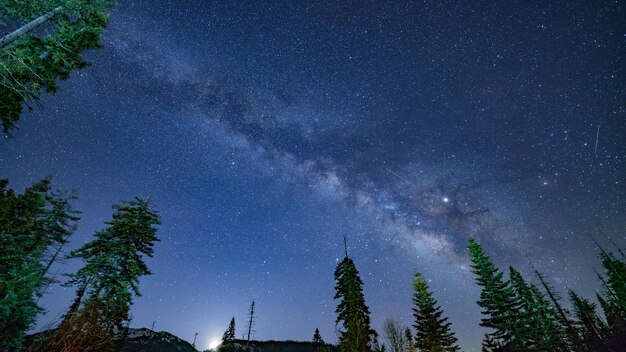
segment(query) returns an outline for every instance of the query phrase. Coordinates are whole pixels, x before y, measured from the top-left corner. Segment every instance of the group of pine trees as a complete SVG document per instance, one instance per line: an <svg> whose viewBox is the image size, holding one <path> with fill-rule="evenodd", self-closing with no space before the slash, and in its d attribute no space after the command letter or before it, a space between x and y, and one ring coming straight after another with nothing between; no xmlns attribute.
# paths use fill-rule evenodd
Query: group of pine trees
<svg viewBox="0 0 626 352"><path fill-rule="evenodd" d="M525 279L519 271L510 266L508 280L474 239L469 237L468 245L472 271L481 290L477 303L482 309L481 326L489 329L483 340L482 348L483 352L518 352L527 351L550 352L613 352L626 351L626 257L618 247L619 257L606 251L598 245L605 274L597 274L605 292L596 296L603 312L603 318L599 315L596 304L582 297L572 290L568 290L572 309L564 308L560 298L538 270L534 270L541 288ZM413 311L415 336L410 329L403 330L399 324L391 320L386 322L383 329L392 352L454 352L460 350L451 327L421 273L415 271L413 281ZM346 249L345 257L337 266L335 273L336 287L335 299L341 299L336 310L339 335L339 351L346 352L385 351L386 347L377 344L377 333L370 327L369 312L362 290L363 285L353 260L348 255Z"/></svg>
<svg viewBox="0 0 626 352"><path fill-rule="evenodd" d="M30 347L29 351L87 351L112 350L122 341L130 319L129 311L134 296L139 296L138 284L139 277L151 274L142 256L152 256L159 217L145 200L136 199L115 205L113 217L103 230L97 232L92 241L64 256L63 250L75 230L79 212L73 209L72 204L76 197L72 193L52 191L49 177L37 183L20 194L8 188L8 180L0 180L0 352L20 350L25 334L43 310L38 303L49 285L56 281L50 274L51 267L62 258L83 260L84 265L63 284L76 289L76 298L56 327L44 334ZM39 94L56 92L58 81L68 78L71 72L87 65L81 55L85 50L99 47L99 38L108 21L107 10L114 5L115 0L0 0L0 27L9 32L0 38L0 124L5 135L15 128L24 107L39 101Z"/></svg>
<svg viewBox="0 0 626 352"><path fill-rule="evenodd" d="M37 303L55 277L50 275L50 268L63 257L79 259L85 264L64 283L76 289L76 297L58 325L31 347L32 351L69 351L115 349L122 343L129 324L133 297L140 294L138 287L139 277L151 274L142 256L152 256L159 217L145 200L136 199L115 205L113 217L92 241L64 256L63 250L75 230L79 213L72 206L75 197L72 193L52 191L50 179L44 179L19 194L8 188L8 180L0 180L0 352L19 350L25 335L43 309ZM561 299L536 269L537 286L525 279L520 272L510 266L508 280L475 240L470 237L468 246L473 272L482 291L478 303L483 315L480 325L489 329L483 341L483 352L543 351L614 352L626 350L626 256L618 249L619 256L600 248L604 274L597 273L604 289L596 297L602 311L600 315L596 304L568 289L571 309L564 308ZM0 26L13 29L0 38L0 123L5 134L14 129L24 106L37 102L41 93L55 93L58 80L68 78L71 72L87 65L81 56L85 50L98 47L100 33L107 23L107 11L116 1L109 0L0 0ZM416 271L413 280L413 310L415 334L393 322L385 324L385 333L392 352L450 352L459 350L456 337L422 275ZM371 325L358 270L346 251L345 256L335 270L337 309L338 349L348 352L382 351L387 348L378 344L378 335ZM234 341L234 317L222 343L227 346ZM317 329L313 342L324 344Z"/></svg>
<svg viewBox="0 0 626 352"><path fill-rule="evenodd" d="M385 325L384 331L392 352L453 352L458 351L457 340L451 330L451 325L443 315L443 311L434 298L427 283L419 272L415 272L413 280L413 305L414 327L416 334L414 339L411 330L407 329L403 332L399 324L389 320ZM386 351L385 345L379 345L377 332L370 326L369 309L365 302L363 291L363 284L355 264L348 254L346 246L344 259L337 265L335 272L336 290L335 298L340 300L336 310L337 315L336 322L339 334L338 349L342 352L365 352L374 351L379 352Z"/></svg>
<svg viewBox="0 0 626 352"><path fill-rule="evenodd" d="M106 227L95 233L93 240L64 256L62 251L74 232L80 214L71 206L75 197L73 193L51 190L51 180L47 178L28 188L21 194L9 189L7 180L0 181L0 352L16 351L21 348L25 334L33 325L39 313L44 310L37 303L55 278L50 276L50 268L63 257L82 259L83 265L81 269L68 275L69 279L64 285L76 288L76 298L55 328L41 335L34 345L30 346L30 351L80 351L113 349L122 341L130 319L129 311L134 296L139 296L138 283L139 277L151 274L142 256L152 256L159 217L146 200L135 199L115 205L112 220L105 223Z"/></svg>
<svg viewBox="0 0 626 352"><path fill-rule="evenodd" d="M488 351L573 351L577 352L598 351L626 351L626 258L618 248L621 258L605 251L600 246L602 263L605 270L605 275L597 274L605 292L595 294L603 311L604 319L599 315L596 304L582 297L572 290L568 290L572 310L565 309L558 295L537 270L535 272L543 291L536 285L529 282L513 267L509 267L509 276L508 281L474 239L470 238L468 246L472 263L472 271L476 276L476 282L482 289L478 304L482 308L484 317L481 321L481 326L491 329L483 341L483 350Z"/></svg>
<svg viewBox="0 0 626 352"><path fill-rule="evenodd" d="M250 343L254 330L255 321L256 317L255 312L255 302L253 299L248 314L248 319L245 337L245 341L241 340L237 341L235 333L235 318L233 317L230 322L227 329L224 333L219 348L220 352L245 351L253 351L254 349Z"/></svg>

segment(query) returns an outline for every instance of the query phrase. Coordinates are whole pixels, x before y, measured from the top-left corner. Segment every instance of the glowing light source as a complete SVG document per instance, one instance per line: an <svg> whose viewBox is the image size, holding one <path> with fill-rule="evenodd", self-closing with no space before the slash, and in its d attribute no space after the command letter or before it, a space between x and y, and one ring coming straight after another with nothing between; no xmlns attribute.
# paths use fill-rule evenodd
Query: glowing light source
<svg viewBox="0 0 626 352"><path fill-rule="evenodd" d="M443 202L448 203L449 202L449 198L448 197L444 197L443 200Z"/></svg>
<svg viewBox="0 0 626 352"><path fill-rule="evenodd" d="M218 347L220 346L221 342L219 339L215 339L211 340L208 346L208 347L210 350L214 350Z"/></svg>

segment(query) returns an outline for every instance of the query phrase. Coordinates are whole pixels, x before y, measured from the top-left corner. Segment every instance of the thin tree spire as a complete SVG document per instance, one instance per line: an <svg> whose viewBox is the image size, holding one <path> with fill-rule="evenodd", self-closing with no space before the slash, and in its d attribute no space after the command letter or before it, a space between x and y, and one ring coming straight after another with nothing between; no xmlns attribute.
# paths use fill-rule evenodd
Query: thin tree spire
<svg viewBox="0 0 626 352"><path fill-rule="evenodd" d="M601 282L603 287L604 287L607 292L607 294L611 296L612 298L617 300L617 298L613 291L606 281L604 279L602 276L595 267L592 267L597 276Z"/></svg>
<svg viewBox="0 0 626 352"><path fill-rule="evenodd" d="M612 254L613 253L607 253L593 237L588 233L587 232L588 237L593 241L600 250L602 254L602 259L607 263L610 268L617 276L622 282L626 283L626 279L621 276L619 272L615 269L611 263L611 259L614 258ZM603 259L607 259L606 261Z"/></svg>
<svg viewBox="0 0 626 352"><path fill-rule="evenodd" d="M249 315L248 331L247 338L246 346L248 346L251 338L251 333L253 332L252 328L253 328L254 321L255 315L254 317L255 301L253 300L250 308Z"/></svg>

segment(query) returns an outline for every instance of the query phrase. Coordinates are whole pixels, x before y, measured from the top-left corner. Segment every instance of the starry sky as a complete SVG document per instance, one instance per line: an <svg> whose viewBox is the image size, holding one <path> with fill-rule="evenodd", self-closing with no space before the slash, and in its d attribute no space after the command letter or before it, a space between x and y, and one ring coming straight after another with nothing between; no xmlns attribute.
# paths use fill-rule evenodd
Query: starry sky
<svg viewBox="0 0 626 352"><path fill-rule="evenodd" d="M42 106L24 114L13 136L0 138L0 176L10 179L12 188L19 190L50 174L57 188L78 190L76 205L83 213L71 247L82 245L112 215L111 205L122 199L150 196L162 219L155 256L147 261L154 274L141 280L141 292L132 309L133 327L154 326L191 341L197 331L199 348L220 337L234 315L240 337L251 300L258 306L254 338L309 340L317 327L326 341L336 342L333 270L343 255L343 235L365 283L364 290L376 330L389 317L411 325L411 281L413 269L424 273L465 350L478 352L484 331L479 327L478 288L474 285L465 247L469 233L475 237L503 270L511 264L529 277L535 264L560 291L571 287L590 299L600 287L592 268L600 265L590 234L606 245L606 233L622 245L626 240L626 10L622 1L217 1L119 1L102 38L103 48L86 54L92 65L63 81L57 94L42 96ZM48 313L40 317L37 329L52 323L69 305L74 291L57 285L41 300ZM58 267L59 274L77 269L81 263L69 261Z"/></svg>

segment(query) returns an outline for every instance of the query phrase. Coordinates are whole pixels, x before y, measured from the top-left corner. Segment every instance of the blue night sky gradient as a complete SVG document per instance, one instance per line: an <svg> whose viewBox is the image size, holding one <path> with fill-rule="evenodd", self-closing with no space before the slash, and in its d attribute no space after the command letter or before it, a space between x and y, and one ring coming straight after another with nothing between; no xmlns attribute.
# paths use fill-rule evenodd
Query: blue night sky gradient
<svg viewBox="0 0 626 352"><path fill-rule="evenodd" d="M142 297L137 298L132 310L134 327L154 325L190 341L197 331L200 348L220 337L234 315L241 335L249 303L257 301L256 339L310 340L316 327L326 341L336 341L333 269L343 255L342 236L348 236L350 251L362 276L374 326L379 332L385 319L394 318L411 325L411 279L414 268L425 274L465 350L478 351L484 331L479 326L478 290L469 271L465 246L468 234L474 235L502 269L513 264L532 281L530 261L562 292L568 286L591 298L600 286L591 267L600 265L588 233L607 243L597 231L598 224L619 243L626 241L626 27L624 3L617 1L521 1L509 2L405 1L275 2L261 1L120 1L102 38L104 48L87 54L93 65L61 83L58 94L42 97L43 106L25 113L13 137L0 139L0 175L10 179L12 187L20 190L51 173L57 188L77 189L80 197L75 206L84 212L71 248L81 245L111 216L111 205L121 199L149 196L162 217L159 243L149 265L154 274L141 280ZM51 323L68 307L74 291L56 285L42 301L48 313L40 318L39 328ZM57 268L62 272L75 270L80 263L70 261Z"/></svg>

